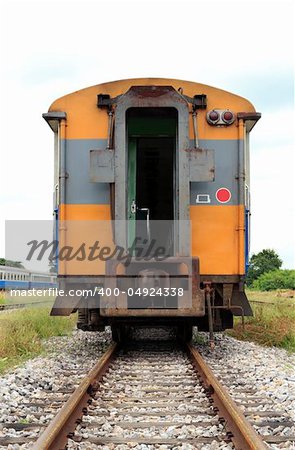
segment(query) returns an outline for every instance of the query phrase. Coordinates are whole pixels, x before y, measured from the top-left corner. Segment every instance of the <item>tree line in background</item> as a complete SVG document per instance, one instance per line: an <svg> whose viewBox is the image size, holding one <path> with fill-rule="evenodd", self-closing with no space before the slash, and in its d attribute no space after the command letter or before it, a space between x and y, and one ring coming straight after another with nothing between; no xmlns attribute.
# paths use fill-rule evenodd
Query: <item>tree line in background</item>
<svg viewBox="0 0 295 450"><path fill-rule="evenodd" d="M20 268L24 268L24 267L20 261L14 261L8 260L4 258L0 258L0 267L1 265L4 266Z"/></svg>
<svg viewBox="0 0 295 450"><path fill-rule="evenodd" d="M270 249L265 249L260 252L252 255L250 259L248 272L246 278L246 283L248 287L258 290L266 291L278 289L295 289L295 270L281 270L282 261L274 250Z"/></svg>

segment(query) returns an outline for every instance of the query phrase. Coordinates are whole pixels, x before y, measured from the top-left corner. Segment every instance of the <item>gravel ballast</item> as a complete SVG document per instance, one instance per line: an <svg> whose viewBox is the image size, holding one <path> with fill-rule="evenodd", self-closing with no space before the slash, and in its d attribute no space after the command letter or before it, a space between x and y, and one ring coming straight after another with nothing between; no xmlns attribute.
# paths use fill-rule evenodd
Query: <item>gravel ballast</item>
<svg viewBox="0 0 295 450"><path fill-rule="evenodd" d="M275 419L279 421L295 422L295 354L289 354L286 350L273 347L263 347L251 342L240 341L221 333L215 334L216 345L213 351L206 345L197 343L196 341L206 341L208 336L204 333L199 333L193 340L195 346L205 359L221 383L227 387L231 395L237 402L242 410L246 411L243 398L250 396L236 391L240 388L252 389L251 401L259 406L252 406L252 411L274 411L281 412L281 416ZM275 429L263 428L255 426L255 419L252 425L263 435L273 434L291 436L295 437L295 426L279 426ZM270 449L295 449L293 442L286 442L278 444L269 444ZM262 421L257 415L257 422Z"/></svg>
<svg viewBox="0 0 295 450"><path fill-rule="evenodd" d="M4 427L1 423L46 424L54 417L64 401L79 383L84 375L89 371L111 342L110 329L106 331L102 333L86 333L76 330L71 337L58 337L50 339L47 344L48 355L44 357L39 357L29 361L23 366L11 371L0 378L0 438L6 436L15 437L24 436L35 439L44 427L17 429ZM252 395L263 400L259 410L281 410L284 420L290 419L295 420L295 355L290 355L283 349L262 347L252 343L240 341L219 333L216 337L216 347L212 352L206 344L193 343L203 355L220 381L227 386L233 397L237 386L250 387L256 392ZM294 427L278 427L277 434L294 435L295 431ZM293 448L290 442L278 444L269 444L270 449L289 449ZM32 448L32 443L21 445L16 443L2 448L17 450L21 448ZM165 448L141 445L133 448ZM243 410L243 394L239 394L239 401ZM269 434L271 430L264 429L262 434ZM207 340L207 334L201 334L202 339ZM45 406L49 402L49 407Z"/></svg>
<svg viewBox="0 0 295 450"><path fill-rule="evenodd" d="M49 354L45 357L38 357L29 361L23 366L11 371L0 378L0 438L5 436L16 437L22 436L35 437L43 430L39 428L26 429L19 431L13 428L5 429L1 423L19 423L28 424L41 423L45 425L54 417L62 405L64 401L78 385L83 377L93 366L96 361L105 351L111 342L110 329L103 333L92 333L75 330L71 337L55 337L48 340L46 347ZM16 450L20 448L29 448L33 445L29 443L22 446L15 444L0 448L6 448ZM51 404L47 407L47 402Z"/></svg>

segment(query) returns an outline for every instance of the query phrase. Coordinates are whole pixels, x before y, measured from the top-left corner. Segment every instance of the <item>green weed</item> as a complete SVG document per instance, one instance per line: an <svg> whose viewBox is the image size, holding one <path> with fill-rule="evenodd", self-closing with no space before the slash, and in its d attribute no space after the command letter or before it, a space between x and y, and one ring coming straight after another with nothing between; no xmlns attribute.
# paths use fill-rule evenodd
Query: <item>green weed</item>
<svg viewBox="0 0 295 450"><path fill-rule="evenodd" d="M50 308L30 308L0 313L0 373L7 369L41 353L45 350L43 340L55 336L69 335L73 329L76 320L75 316L65 317L51 317L49 314Z"/></svg>
<svg viewBox="0 0 295 450"><path fill-rule="evenodd" d="M249 317L245 319L245 329L243 330L240 319L235 320L234 329L227 333L239 339L253 341L266 346L275 346L283 348L291 352L295 352L295 303L292 291L274 291L270 292L248 291L247 293L253 312L253 317Z"/></svg>

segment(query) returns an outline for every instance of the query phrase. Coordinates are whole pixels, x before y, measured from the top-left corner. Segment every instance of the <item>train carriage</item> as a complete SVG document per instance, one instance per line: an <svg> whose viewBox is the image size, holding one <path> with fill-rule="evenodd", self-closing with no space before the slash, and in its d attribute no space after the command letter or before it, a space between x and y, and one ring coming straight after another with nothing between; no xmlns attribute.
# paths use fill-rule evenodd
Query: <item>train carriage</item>
<svg viewBox="0 0 295 450"><path fill-rule="evenodd" d="M56 277L55 273L39 272L33 272L28 270L24 268L13 267L9 266L0 266L0 290L10 290L15 289L19 290L36 289L42 289L57 288Z"/></svg>
<svg viewBox="0 0 295 450"><path fill-rule="evenodd" d="M180 80L150 78L117 81L94 86L67 95L55 101L43 116L55 134L55 202L56 234L59 243L58 274L60 286L67 292L72 289L78 294L70 297L58 296L52 311L52 315L68 315L78 309L78 326L85 330L98 330L110 323L116 337L120 337L129 325L142 324L174 324L188 340L193 324L202 330L221 330L232 327L234 315L251 315L251 309L243 289L249 250L250 187L249 168L249 133L260 117L248 100L226 91L202 84ZM59 257L63 248L76 249L69 258ZM83 295L81 287L88 289L91 294ZM100 257L94 258L94 249L100 252ZM161 247L163 258L156 258ZM122 264L122 251L127 257ZM151 251L151 241L157 245Z"/></svg>

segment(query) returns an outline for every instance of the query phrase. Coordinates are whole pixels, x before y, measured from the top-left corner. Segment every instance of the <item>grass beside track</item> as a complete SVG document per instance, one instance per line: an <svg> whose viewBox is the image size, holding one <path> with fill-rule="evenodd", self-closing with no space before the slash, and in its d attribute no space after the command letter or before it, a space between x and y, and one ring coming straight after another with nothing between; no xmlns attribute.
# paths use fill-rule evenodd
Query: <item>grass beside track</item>
<svg viewBox="0 0 295 450"><path fill-rule="evenodd" d="M50 307L31 307L24 309L1 312L0 317L0 374L12 367L17 365L46 351L42 341L53 336L69 335L74 328L76 321L75 314L68 317L53 317L49 316ZM263 292L248 290L247 294L254 312L254 316L245 319L245 330L243 331L240 318L235 318L234 330L227 330L228 334L238 339L256 342L261 345L282 347L295 353L295 299L291 297L292 291L285 292L281 291Z"/></svg>
<svg viewBox="0 0 295 450"><path fill-rule="evenodd" d="M248 290L247 295L253 310L253 317L249 317L245 318L245 331L242 327L240 318L235 318L234 329L226 332L237 339L256 342L261 345L281 347L291 352L295 352L295 300L293 291L276 291L264 292Z"/></svg>
<svg viewBox="0 0 295 450"><path fill-rule="evenodd" d="M69 335L75 326L76 318L74 314L69 317L51 317L49 314L51 308L43 308L30 308L19 310L14 310L0 313L0 374L4 372L9 368L18 365L26 360L41 354L45 351L43 340L55 336Z"/></svg>
<svg viewBox="0 0 295 450"><path fill-rule="evenodd" d="M5 304L6 304L6 300L5 295L3 292L0 292L0 305Z"/></svg>
<svg viewBox="0 0 295 450"><path fill-rule="evenodd" d="M9 304L9 305L16 304L28 304L30 305L34 303L39 304L44 303L49 305L49 304L54 302L55 297L56 296L52 295L51 296L46 293L46 291L40 295L18 295L12 296L9 291L7 292L0 292L0 305L4 305ZM25 292L29 292L27 291L22 291Z"/></svg>

